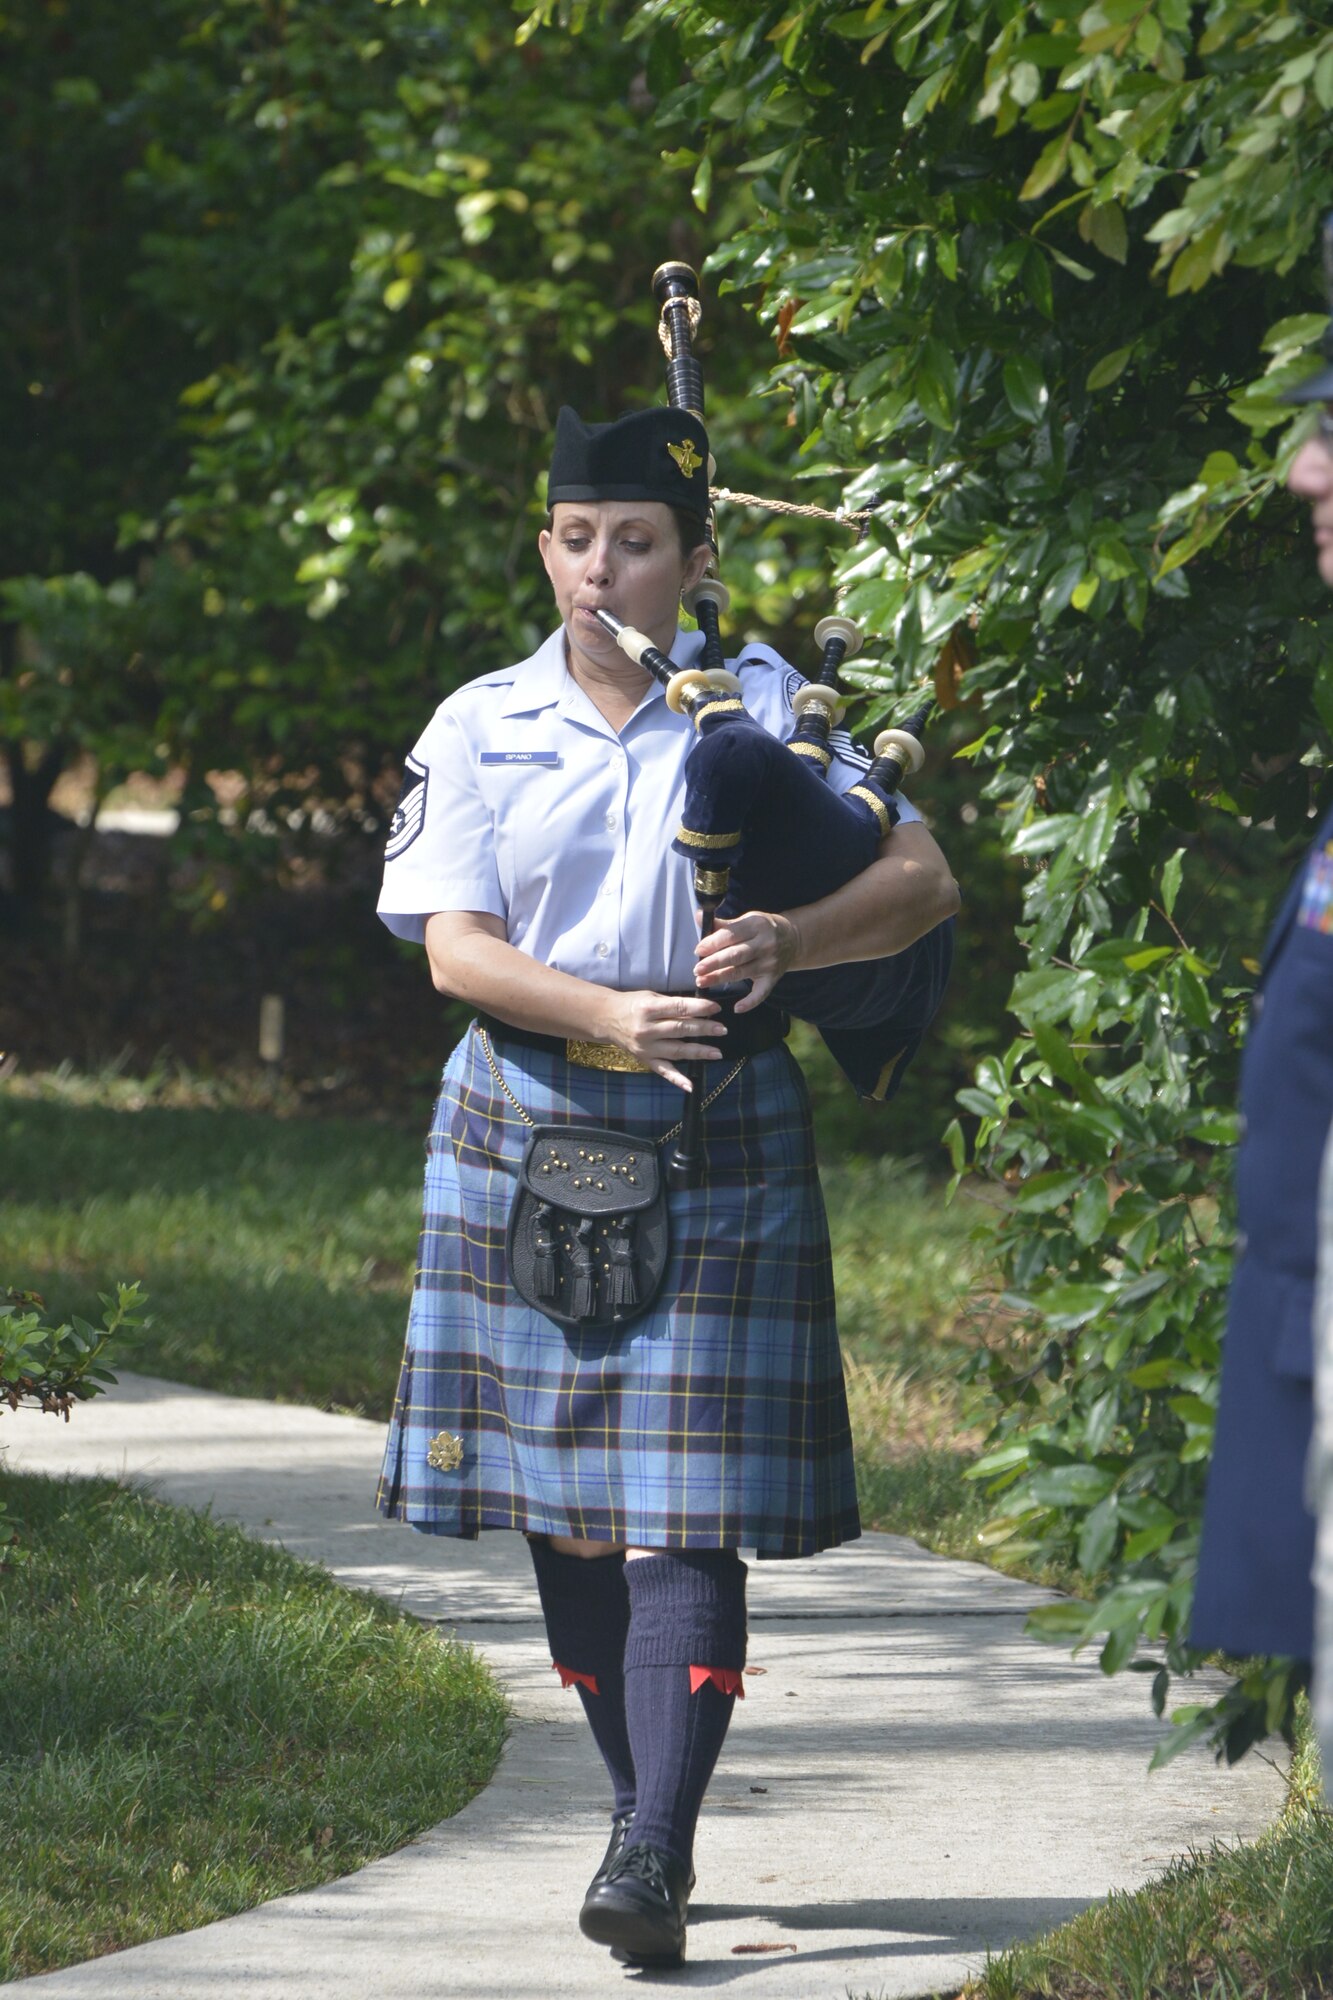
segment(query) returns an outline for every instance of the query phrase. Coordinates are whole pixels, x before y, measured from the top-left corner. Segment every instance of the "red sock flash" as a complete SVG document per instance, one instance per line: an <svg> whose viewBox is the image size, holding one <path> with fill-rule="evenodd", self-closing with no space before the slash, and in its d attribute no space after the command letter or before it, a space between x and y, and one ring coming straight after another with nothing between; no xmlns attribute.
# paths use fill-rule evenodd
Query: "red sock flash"
<svg viewBox="0 0 1333 2000"><path fill-rule="evenodd" d="M567 1691L577 1683L594 1695L599 1695L596 1676L568 1669L557 1662L551 1661L552 1668L560 1675L562 1690Z"/></svg>
<svg viewBox="0 0 1333 2000"><path fill-rule="evenodd" d="M745 1693L741 1672L737 1670L696 1665L689 1667L691 1694L695 1694L709 1681L723 1694L745 1699Z"/></svg>

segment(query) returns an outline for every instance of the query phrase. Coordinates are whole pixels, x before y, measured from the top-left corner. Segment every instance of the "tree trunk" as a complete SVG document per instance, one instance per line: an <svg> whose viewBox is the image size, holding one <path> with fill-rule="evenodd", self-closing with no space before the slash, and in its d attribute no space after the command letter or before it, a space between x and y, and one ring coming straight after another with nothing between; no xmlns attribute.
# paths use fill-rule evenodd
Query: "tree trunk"
<svg viewBox="0 0 1333 2000"><path fill-rule="evenodd" d="M53 846L52 842L53 824L48 800L66 760L67 745L59 741L46 748L34 769L27 768L21 743L9 742L3 745L12 797L9 840L10 883L16 914L25 923L35 920L41 908L50 879Z"/></svg>
<svg viewBox="0 0 1333 2000"><path fill-rule="evenodd" d="M72 969L80 959L82 948L83 886L84 874L96 834L97 820L105 794L100 769L96 774L94 794L87 821L73 833L64 874L62 914L62 963Z"/></svg>

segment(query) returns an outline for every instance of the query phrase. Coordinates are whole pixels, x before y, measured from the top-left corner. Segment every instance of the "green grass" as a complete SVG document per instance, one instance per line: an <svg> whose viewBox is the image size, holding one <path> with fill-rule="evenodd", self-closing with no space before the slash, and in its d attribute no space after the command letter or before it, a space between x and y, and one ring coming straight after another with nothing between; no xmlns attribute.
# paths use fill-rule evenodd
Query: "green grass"
<svg viewBox="0 0 1333 2000"><path fill-rule="evenodd" d="M0 1096L0 1260L6 1282L41 1291L52 1315L96 1315L97 1295L117 1279L142 1279L153 1321L125 1364L199 1386L388 1418L397 1374L416 1252L426 1106L420 1132L364 1120L277 1118L253 1106L153 1103L132 1080L38 1079ZM917 1166L884 1157L832 1161L824 1170L865 1525L919 1537L944 1553L975 1556L983 1511L978 1490L962 1478L976 1442L963 1428L957 1372L986 1329L974 1299L982 1262L971 1204L947 1206Z"/></svg>
<svg viewBox="0 0 1333 2000"><path fill-rule="evenodd" d="M325 1574L207 1518L170 1508L104 1482L71 1484L0 1475L0 1493L18 1521L28 1559L0 1576L0 1673L5 1721L0 1747L0 1980L37 1973L245 1910L277 1894L331 1880L387 1852L463 1806L491 1776L504 1736L504 1702L479 1659L380 1603L337 1587Z"/></svg>
<svg viewBox="0 0 1333 2000"><path fill-rule="evenodd" d="M888 1156L873 1158L821 1157L821 1173L833 1241L841 1337L847 1349L861 1362L892 1370L924 1388L952 1371L974 1349L983 1320L973 1298L984 1260L973 1238L979 1211L967 1200L946 1205L939 1186L928 1181L918 1165Z"/></svg>
<svg viewBox="0 0 1333 2000"><path fill-rule="evenodd" d="M1319 1803L1317 1756L1307 1710L1287 1807L1267 1833L1248 1847L1215 1846L1173 1862L1164 1875L1137 1892L1115 1894L1051 1934L999 1956L965 1992L969 2000L1310 2000L1333 1994L1333 1813Z"/></svg>
<svg viewBox="0 0 1333 2000"><path fill-rule="evenodd" d="M964 1477L981 1441L966 1426L958 1372L985 1336L989 1324L984 1247L976 1238L978 1210L966 1200L948 1206L915 1164L882 1157L836 1161L822 1169L833 1239L839 1310L857 1462L858 1499L865 1526L916 1538L941 1554L977 1559L981 1553L976 1538L986 1516L982 1493Z"/></svg>
<svg viewBox="0 0 1333 2000"><path fill-rule="evenodd" d="M416 1254L427 1105L415 1132L371 1121L276 1119L259 1109L144 1106L131 1087L95 1092L73 1080L36 1095L0 1094L0 1258L6 1283L42 1292L53 1316L94 1315L98 1294L117 1280L142 1279L153 1323L129 1359L134 1367L209 1388L387 1417L391 1406ZM957 1432L955 1369L977 1336L966 1305L978 1263L966 1206L946 1210L918 1170L886 1158L833 1164L825 1174L845 1343L854 1367L872 1373L875 1438L899 1450Z"/></svg>
<svg viewBox="0 0 1333 2000"><path fill-rule="evenodd" d="M148 1108L130 1112L55 1094L46 1099L0 1095L0 1261L6 1283L42 1292L53 1316L95 1315L97 1295L118 1279L143 1279L153 1323L127 1360L130 1366L207 1388L387 1416L392 1401L416 1250L425 1129L410 1133L370 1121L278 1120L258 1111Z"/></svg>
<svg viewBox="0 0 1333 2000"><path fill-rule="evenodd" d="M219 1389L387 1415L397 1367L415 1252L426 1105L418 1132L366 1121L280 1119L250 1107L146 1103L141 1088L61 1079L0 1097L0 1198L4 1212L3 1276L43 1291L53 1312L89 1311L115 1278L142 1278L156 1321L132 1365ZM964 1475L980 1440L967 1429L958 1372L991 1326L984 1257L969 1204L948 1208L917 1167L891 1158L849 1159L834 1154L825 1173L865 1525L912 1536L942 1553L976 1559L985 1506ZM1311 2000L1333 1990L1333 1829L1313 1804L1308 1743L1293 1806L1255 1846L1189 1857L1136 1895L1111 1897L1059 1931L995 1960L972 1993L980 2000ZM50 1880L62 1882L71 1863L92 1904L103 1872L122 1885L151 1875L157 1930L183 1928L291 1884L247 1888L243 1855L209 1861L188 1782L178 1799L179 1833L149 1836L138 1798L167 1751L131 1729L126 1767L111 1783L122 1814L114 1829L32 1841ZM261 1845L290 1818L286 1865L301 1865L312 1882L351 1866L342 1827L356 1848L362 1812L389 1821L348 1767L324 1761L307 1775L329 1804L287 1797L289 1777L242 1775L233 1810ZM73 1921L33 1883L30 1914L2 1926L17 1950ZM184 1667L167 1714L190 1719L198 1709L197 1685L212 1688L214 1644ZM56 1948L75 1958L110 1945L94 1928ZM18 1763L21 1785L40 1787L45 1766ZM356 1858L407 1837L406 1827L367 1843ZM65 1672L59 1700L83 1698ZM101 1707L97 1688L89 1696L88 1730ZM189 1729L175 1738L193 1756ZM441 1816L432 1804L414 1824ZM254 1549L256 1562L286 1560Z"/></svg>

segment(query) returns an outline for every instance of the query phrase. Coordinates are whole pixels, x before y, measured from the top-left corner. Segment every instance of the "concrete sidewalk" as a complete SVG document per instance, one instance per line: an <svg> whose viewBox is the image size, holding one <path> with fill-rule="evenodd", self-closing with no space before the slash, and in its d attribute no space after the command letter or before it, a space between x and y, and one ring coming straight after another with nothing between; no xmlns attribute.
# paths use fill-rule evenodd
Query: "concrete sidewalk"
<svg viewBox="0 0 1333 2000"><path fill-rule="evenodd" d="M1106 1680L1095 1666L1021 1636L1025 1613L1049 1593L881 1534L809 1562L750 1564L751 1675L700 1823L687 1967L672 1973L627 1972L577 1933L577 1906L604 1844L607 1789L574 1694L562 1695L551 1671L526 1552L518 1535L492 1534L463 1545L377 1521L370 1510L383 1433L377 1424L124 1376L111 1395L78 1410L69 1426L29 1412L5 1415L0 1439L13 1470L125 1476L178 1503L212 1511L478 1645L509 1689L517 1716L496 1780L462 1814L357 1875L196 1931L21 1983L51 1996L115 1996L115 2000L369 2000L448 1996L448 2000L589 2000L644 1985L715 1989L753 1981L758 2000L834 2000L948 1994L993 1951L1058 1923L1112 1890L1135 1887L1193 1845L1258 1834L1282 1800L1278 1774L1252 1757L1228 1772L1198 1748L1150 1778L1146 1762L1159 1735L1141 1675Z"/></svg>

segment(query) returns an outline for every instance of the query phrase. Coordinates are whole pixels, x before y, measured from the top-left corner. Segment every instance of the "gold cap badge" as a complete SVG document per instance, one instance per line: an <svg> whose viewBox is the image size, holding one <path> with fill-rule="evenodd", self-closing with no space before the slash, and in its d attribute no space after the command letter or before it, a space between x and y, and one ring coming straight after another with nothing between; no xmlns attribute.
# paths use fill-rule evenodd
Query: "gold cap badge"
<svg viewBox="0 0 1333 2000"><path fill-rule="evenodd" d="M442 1431L430 1440L427 1451L427 1464L437 1472L452 1472L461 1465L464 1455L463 1439L453 1434Z"/></svg>
<svg viewBox="0 0 1333 2000"><path fill-rule="evenodd" d="M666 448L681 472L688 480L704 462L697 452L692 440L688 439L683 444L677 445L668 443Z"/></svg>

